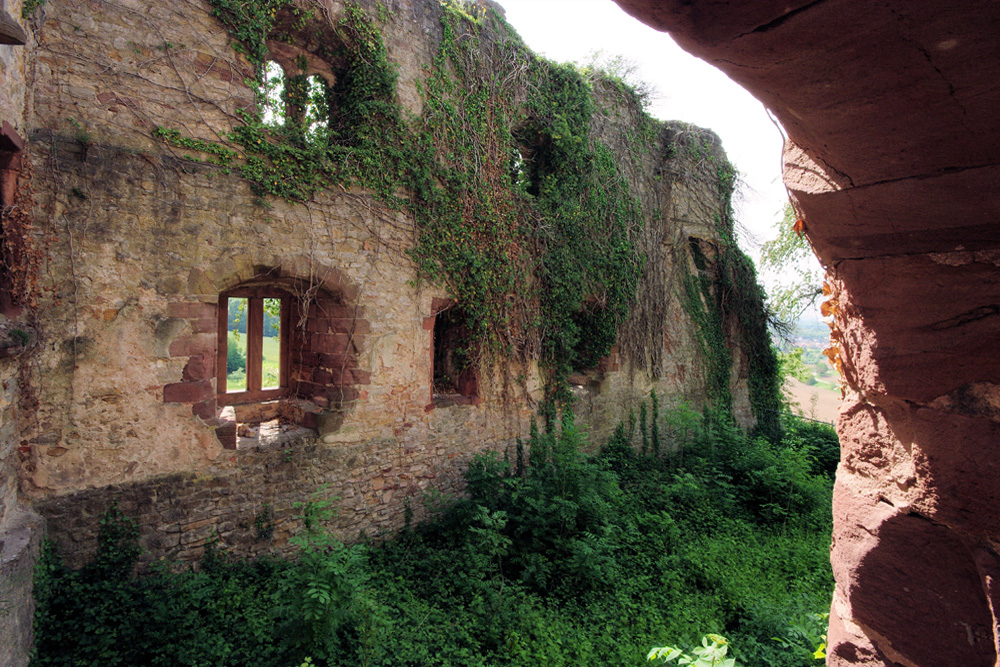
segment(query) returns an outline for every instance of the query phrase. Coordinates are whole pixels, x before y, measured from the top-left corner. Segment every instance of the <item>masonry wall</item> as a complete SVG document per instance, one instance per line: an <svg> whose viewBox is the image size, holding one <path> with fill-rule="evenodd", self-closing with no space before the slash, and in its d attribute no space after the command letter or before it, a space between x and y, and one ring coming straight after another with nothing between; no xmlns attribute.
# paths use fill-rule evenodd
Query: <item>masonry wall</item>
<svg viewBox="0 0 1000 667"><path fill-rule="evenodd" d="M35 202L34 246L43 260L37 275L39 342L22 389L38 396L38 408L20 419L22 492L48 517L50 533L76 563L93 552L98 516L114 501L139 519L149 557L197 559L211 539L239 553L283 552L295 527L296 505L317 492L340 499L334 529L347 540L400 529L408 511L423 517L426 492L461 493L463 472L474 453L488 449L509 453L516 439L525 437L542 391L536 364L521 369L523 388L506 393L500 373L482 372L475 401L434 401L432 383L433 316L448 295L443 288L420 280L407 254L415 234L413 220L360 189L326 191L301 204L254 196L241 176L217 165L194 161L152 137L160 125L209 141L224 136L253 95L244 83L251 70L205 2L153 3L125 0L85 3L51 0L35 14L36 43L29 66L29 148ZM715 169L724 156L716 144L705 154L669 148L691 133L718 143L712 134L682 125L663 126L659 144L634 156L630 132L638 117L634 103L610 89L603 91L594 130L619 156L647 217L644 243L650 250L648 289L663 291L655 313L639 313L625 328L653 335L664 347L644 362L623 346L598 366L574 377L578 413L596 447L654 386L664 405L704 402L705 372L692 323L677 296L678 280L689 266L688 237L713 237L719 209ZM269 443L233 448L235 423L216 398L219 294L240 284L265 279L318 290L331 314L327 320L310 310L306 327L297 333L298 363L313 364L294 377L297 395L287 406L299 425ZM380 28L399 71L398 98L414 114L423 108L417 84L438 46L441 30L438 3L390 2ZM335 21L344 5L329 1L323 14ZM738 363L734 372L737 394L747 394ZM350 366L334 372L335 355L350 356ZM752 424L745 409L736 416Z"/></svg>
<svg viewBox="0 0 1000 667"><path fill-rule="evenodd" d="M28 663L34 606L31 596L34 564L38 554L43 531L42 519L30 510L19 494L19 472L22 453L18 417L31 409L31 396L21 393L22 368L29 362L21 336L30 338L30 315L12 307L7 294L0 294L0 437L0 664L20 667ZM22 18L22 1L4 0L0 5L0 198L4 245L10 248L9 219L20 218L29 199L17 186L24 167L23 150L27 127L25 108L27 85L26 71L31 45L31 35ZM1 262L0 293L8 286L10 253L3 252Z"/></svg>

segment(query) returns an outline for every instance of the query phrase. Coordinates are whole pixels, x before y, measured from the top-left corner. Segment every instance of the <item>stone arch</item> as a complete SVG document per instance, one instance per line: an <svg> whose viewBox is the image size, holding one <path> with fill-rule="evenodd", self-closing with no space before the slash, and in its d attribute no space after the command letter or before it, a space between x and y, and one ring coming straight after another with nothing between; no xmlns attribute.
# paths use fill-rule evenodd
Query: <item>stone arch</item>
<svg viewBox="0 0 1000 667"><path fill-rule="evenodd" d="M301 255L265 261L244 254L222 259L206 269L192 269L187 284L198 289L197 301L187 300L171 303L167 313L175 319L188 320L190 334L182 335L170 344L170 356L186 358L182 381L164 386L164 402L192 404L192 412L215 429L225 447L236 447L238 424L257 423L277 418L317 431L320 436L336 431L361 395L356 386L370 383L370 374L358 366L370 328L358 300L358 290L341 271ZM226 317L219 305L231 296L238 298L271 295L287 295L288 303L283 305L282 345L287 383L275 391L229 397L219 391L225 371Z"/></svg>
<svg viewBox="0 0 1000 667"><path fill-rule="evenodd" d="M1000 5L989 0L949 3L921 0L860 3L843 0L745 3L679 0L615 0L622 8L655 28L666 31L686 50L714 65L764 103L785 129L784 178L818 257L827 268L836 355L845 372L848 396L837 423L843 451L835 492L833 565L837 584L831 616L828 665L894 665L995 664L1000 644L1000 554L996 510L1000 481L992 449L1000 436L1000 357L994 351L1000 336L1000 131L997 124ZM960 579L964 585L944 587L932 613L914 617L915 598L900 591ZM973 630L992 626L992 640ZM941 641L945 627L960 639ZM860 413L874 415L874 424L854 417ZM895 475L898 467L911 467L913 474Z"/></svg>

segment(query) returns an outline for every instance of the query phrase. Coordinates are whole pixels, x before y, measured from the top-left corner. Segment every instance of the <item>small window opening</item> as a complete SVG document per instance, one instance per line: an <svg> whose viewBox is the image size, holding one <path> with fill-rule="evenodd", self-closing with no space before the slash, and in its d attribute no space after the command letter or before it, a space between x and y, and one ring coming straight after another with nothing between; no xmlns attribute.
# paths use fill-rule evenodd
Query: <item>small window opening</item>
<svg viewBox="0 0 1000 667"><path fill-rule="evenodd" d="M240 288L220 296L220 319L225 318L220 327L219 356L220 369L224 366L226 372L218 375L218 392L224 403L233 404L280 398L287 393L288 328L290 297L278 290L265 288Z"/></svg>
<svg viewBox="0 0 1000 667"><path fill-rule="evenodd" d="M478 397L478 377L475 367L474 350L465 312L454 307L437 313L434 321L433 354L433 385L434 403L439 404L469 403Z"/></svg>
<svg viewBox="0 0 1000 667"><path fill-rule="evenodd" d="M700 272L704 272L710 269L710 265L714 263L716 252L712 243L706 240L691 236L688 241L689 248L695 268Z"/></svg>
<svg viewBox="0 0 1000 667"><path fill-rule="evenodd" d="M265 63L263 78L263 110L262 119L265 124L276 127L283 126L286 120L285 87L285 71L276 61L270 60Z"/></svg>
<svg viewBox="0 0 1000 667"><path fill-rule="evenodd" d="M226 360L226 392L230 393L243 392L247 391L247 336L248 298L231 298L228 303L227 351Z"/></svg>
<svg viewBox="0 0 1000 667"><path fill-rule="evenodd" d="M304 126L307 143L323 142L328 138L330 109L330 91L326 81L320 75L312 75L306 79L306 103L304 111Z"/></svg>
<svg viewBox="0 0 1000 667"><path fill-rule="evenodd" d="M263 108L262 119L265 125L290 131L298 140L309 144L326 143L329 136L329 126L331 90L326 80L320 75L289 75L278 62L272 60L266 62L263 78Z"/></svg>
<svg viewBox="0 0 1000 667"><path fill-rule="evenodd" d="M552 170L551 164L552 142L550 137L536 130L524 128L514 131L514 138L517 143L512 152L510 167L512 183L522 191L533 196L538 196L541 191L544 179Z"/></svg>

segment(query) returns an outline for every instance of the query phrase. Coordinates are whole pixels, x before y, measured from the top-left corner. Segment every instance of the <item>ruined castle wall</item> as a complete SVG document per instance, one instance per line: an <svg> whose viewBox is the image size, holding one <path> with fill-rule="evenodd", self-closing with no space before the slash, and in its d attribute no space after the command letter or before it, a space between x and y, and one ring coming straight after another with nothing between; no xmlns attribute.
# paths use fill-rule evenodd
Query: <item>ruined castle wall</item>
<svg viewBox="0 0 1000 667"><path fill-rule="evenodd" d="M7 354L0 358L0 528L6 525L7 511L15 506L17 487L17 447L19 443L15 417L18 363ZM26 60L26 48L21 44L0 44L0 123L4 135L12 135L16 138L25 137L24 107L26 84L25 72ZM5 137L0 146L4 156L9 156L0 161L0 174L4 184L15 181L19 165L11 163L14 146L9 145L10 138ZM19 2L4 2L2 11L6 14L6 19L20 23L22 7ZM4 206L4 217L8 216L8 210L14 206L13 188L5 187L0 199Z"/></svg>
<svg viewBox="0 0 1000 667"><path fill-rule="evenodd" d="M333 189L300 204L255 196L237 172L190 158L152 136L159 125L205 141L223 138L254 97L245 82L251 70L205 2L153 3L124 0L83 3L49 0L36 19L37 46L30 72L30 153L36 204L35 244L44 259L36 279L40 340L27 384L39 399L38 413L22 416L22 488L48 517L51 533L77 561L93 551L98 516L114 500L138 518L150 556L197 559L210 539L245 554L286 550L298 504L317 491L339 498L334 528L346 539L401 528L409 506L419 520L425 492L460 493L463 472L473 453L488 449L511 454L514 441L525 436L542 391L535 364L522 369L523 386L511 394L500 377L483 372L474 401L434 400L432 392L433 317L449 296L443 287L421 281L407 253L415 236L414 221L361 189ZM658 145L625 162L647 219L644 243L658 252L649 263L665 293L658 312L636 330L653 331L662 350L650 364L639 363L623 348L577 379L578 414L598 443L655 387L664 405L704 401L705 372L690 318L676 295L679 276L689 268L688 236L711 236L709 224L717 215L716 162L666 149L676 132L663 127ZM219 294L262 276L322 296L306 303L309 368L295 368L295 383L315 390L293 404L303 428L258 447L227 448L235 426L216 399ZM388 3L380 28L399 72L398 97L405 108L417 114L423 108L417 85L441 38L437 3ZM639 111L609 96L594 130L618 153L636 150L625 138ZM340 2L321 6L332 21L344 10Z"/></svg>

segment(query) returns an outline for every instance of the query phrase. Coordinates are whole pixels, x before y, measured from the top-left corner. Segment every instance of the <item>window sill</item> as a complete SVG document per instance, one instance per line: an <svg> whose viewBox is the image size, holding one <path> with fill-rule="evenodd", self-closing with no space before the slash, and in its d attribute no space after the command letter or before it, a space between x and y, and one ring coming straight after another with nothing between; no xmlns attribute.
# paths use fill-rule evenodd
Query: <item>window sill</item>
<svg viewBox="0 0 1000 667"><path fill-rule="evenodd" d="M226 449L268 448L315 440L319 434L317 429L310 427L316 424L316 416L323 412L320 407L308 401L292 398L231 405L222 408L219 419L223 423L216 430L220 441Z"/></svg>
<svg viewBox="0 0 1000 667"><path fill-rule="evenodd" d="M477 396L467 396L459 394L442 394L434 393L432 404L434 408L442 408L463 405L480 405L481 399Z"/></svg>

